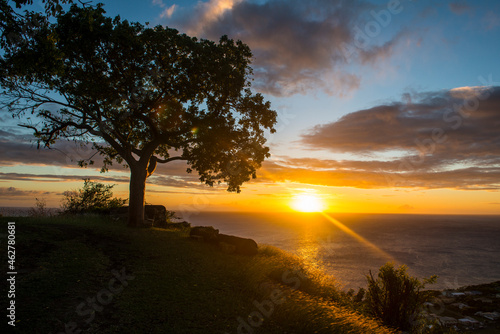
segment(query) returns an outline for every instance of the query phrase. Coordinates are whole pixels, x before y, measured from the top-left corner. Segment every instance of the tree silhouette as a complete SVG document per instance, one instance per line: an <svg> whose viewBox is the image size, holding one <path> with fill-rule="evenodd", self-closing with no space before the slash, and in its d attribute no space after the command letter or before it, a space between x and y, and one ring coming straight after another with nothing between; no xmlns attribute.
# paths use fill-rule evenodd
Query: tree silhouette
<svg viewBox="0 0 500 334"><path fill-rule="evenodd" d="M241 184L256 177L256 171L269 153L264 135L266 130L273 132L277 114L261 94L253 94L249 88L252 71L250 65L252 55L249 47L240 41L235 42L224 35L219 42L199 40L161 26L150 28L120 19L106 17L102 5L80 7L73 5L67 13L56 13L56 24L43 19L32 30L27 42L5 48L0 67L0 79L5 105L13 115L23 117L30 113L35 115L34 119L21 125L34 131L40 146L50 147L59 139L89 142L104 158L103 172L115 161L130 168L129 226L140 226L144 221L145 180L154 172L157 163L165 163L183 159L188 165L187 172L197 171L200 181L210 185L226 182L228 191L239 192ZM93 162L81 160L79 164L84 166Z"/></svg>

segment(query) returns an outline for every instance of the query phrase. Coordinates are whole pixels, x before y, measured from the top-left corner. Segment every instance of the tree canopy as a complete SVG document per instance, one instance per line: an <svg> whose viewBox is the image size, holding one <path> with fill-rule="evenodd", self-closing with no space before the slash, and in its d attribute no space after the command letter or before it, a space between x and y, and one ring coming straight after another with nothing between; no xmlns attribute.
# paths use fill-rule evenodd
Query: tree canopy
<svg viewBox="0 0 500 334"><path fill-rule="evenodd" d="M142 223L144 216L144 195L146 178L154 172L157 163L166 163L176 160L185 160L188 165L187 172L197 171L200 181L210 185L225 182L229 191L239 192L241 184L256 177L256 172L265 158L269 157L269 148L265 146L265 131L275 132L276 113L262 95L253 93L250 89L252 55L249 47L240 41L234 41L224 36L217 42L190 37L170 28L159 26L150 28L138 23L131 23L118 17L106 17L102 4L94 7L73 5L68 12L55 13L56 23L40 20L28 37L28 42L4 48L0 66L2 95L5 107L14 115L22 118L31 114L36 116L21 125L33 130L40 146L51 147L59 138L88 142L104 157L104 171L115 161L126 166L131 170L129 225L136 226ZM81 160L79 164L83 166L93 162Z"/></svg>
<svg viewBox="0 0 500 334"><path fill-rule="evenodd" d="M33 0L13 0L15 8L10 5L8 0L0 0L0 46L4 49L16 48L19 44L29 43L30 38L34 36L34 31L42 25L46 23L48 17L54 16L63 11L62 5L73 3L73 0L40 0L36 2L40 5L44 4L44 14L28 10L26 6L33 6ZM90 1L86 2L78 0L78 2L84 6L90 5Z"/></svg>

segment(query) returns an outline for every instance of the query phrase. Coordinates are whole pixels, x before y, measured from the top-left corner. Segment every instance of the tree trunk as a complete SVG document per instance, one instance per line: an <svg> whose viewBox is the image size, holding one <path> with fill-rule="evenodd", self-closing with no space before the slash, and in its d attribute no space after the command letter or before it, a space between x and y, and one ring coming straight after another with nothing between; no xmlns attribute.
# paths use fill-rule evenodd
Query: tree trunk
<svg viewBox="0 0 500 334"><path fill-rule="evenodd" d="M145 192L145 187L147 175L147 167L142 168L139 164L139 166L131 167L130 189L129 198L129 203L128 226L131 227L141 227L145 225L144 218Z"/></svg>

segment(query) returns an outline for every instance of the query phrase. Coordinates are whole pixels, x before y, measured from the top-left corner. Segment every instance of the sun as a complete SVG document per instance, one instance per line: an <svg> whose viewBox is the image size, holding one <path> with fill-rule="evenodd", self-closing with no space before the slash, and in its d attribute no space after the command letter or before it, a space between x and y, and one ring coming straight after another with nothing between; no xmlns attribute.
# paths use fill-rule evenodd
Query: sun
<svg viewBox="0 0 500 334"><path fill-rule="evenodd" d="M294 210L301 212L319 212L323 211L324 207L323 201L319 197L315 195L307 194L301 194L299 195L295 195L292 201L291 205Z"/></svg>

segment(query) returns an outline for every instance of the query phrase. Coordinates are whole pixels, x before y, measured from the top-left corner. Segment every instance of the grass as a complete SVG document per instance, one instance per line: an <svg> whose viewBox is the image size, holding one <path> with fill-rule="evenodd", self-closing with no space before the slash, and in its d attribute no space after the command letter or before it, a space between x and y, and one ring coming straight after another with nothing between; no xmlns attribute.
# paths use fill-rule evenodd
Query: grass
<svg viewBox="0 0 500 334"><path fill-rule="evenodd" d="M260 246L258 255L251 257L223 253L214 246L190 240L187 230L131 229L99 217L17 218L1 218L2 245L6 248L7 221L16 221L16 265L18 272L16 284L16 324L14 333L85 333L391 333L388 329L343 304L334 281L317 270L310 268L298 258L270 246ZM7 272L6 252L2 252L2 271ZM116 277L121 275L125 283L120 284ZM3 296L8 295L4 285Z"/></svg>

